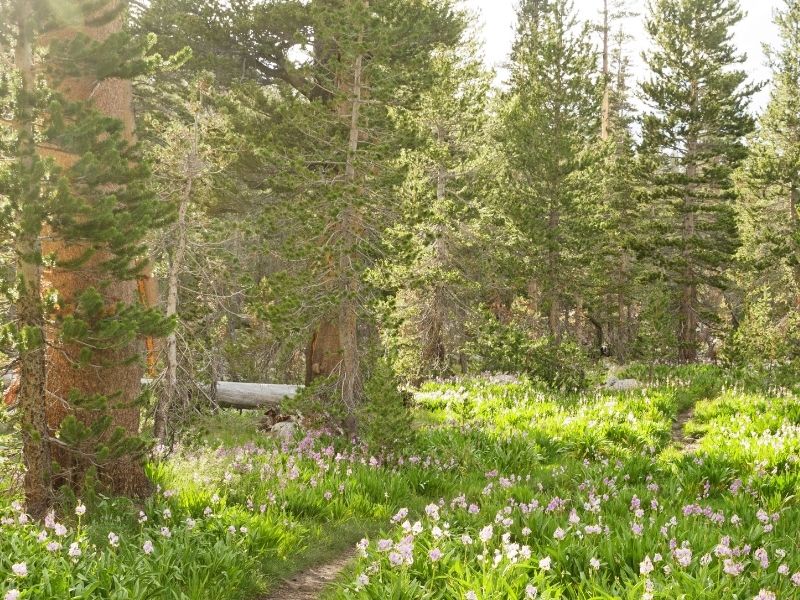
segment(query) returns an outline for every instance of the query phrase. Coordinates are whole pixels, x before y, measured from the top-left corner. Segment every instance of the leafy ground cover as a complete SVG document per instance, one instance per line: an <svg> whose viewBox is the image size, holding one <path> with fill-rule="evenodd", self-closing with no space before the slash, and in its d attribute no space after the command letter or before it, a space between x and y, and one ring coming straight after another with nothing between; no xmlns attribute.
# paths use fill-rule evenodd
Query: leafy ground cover
<svg viewBox="0 0 800 600"><path fill-rule="evenodd" d="M224 413L200 422L174 453L153 461L148 468L158 492L142 505L89 493L82 499L65 498L62 510L42 524L30 521L11 497L0 511L0 598L212 599L253 599L279 577L357 543L360 557L328 598L502 599L507 598L793 598L800 594L800 556L797 551L800 510L796 499L800 450L800 402L787 392L745 390L710 368L661 373L654 387L627 393L560 394L514 378L486 378L425 384L416 395L418 429L414 445L399 453L379 453L314 431L291 445L281 445L256 431L253 417ZM675 445L670 434L676 417L695 405L685 433L699 440L688 449Z"/></svg>

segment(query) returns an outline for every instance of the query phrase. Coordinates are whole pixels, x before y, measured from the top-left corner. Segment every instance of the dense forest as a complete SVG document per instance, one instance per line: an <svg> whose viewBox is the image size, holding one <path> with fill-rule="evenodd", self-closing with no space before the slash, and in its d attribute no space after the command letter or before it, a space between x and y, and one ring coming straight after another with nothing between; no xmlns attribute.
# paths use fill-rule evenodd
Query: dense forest
<svg viewBox="0 0 800 600"><path fill-rule="evenodd" d="M773 18L780 37L764 40L772 78L754 82L732 35L749 3L731 0L577 0L597 7L596 22L583 22L572 0L519 0L511 54L501 75L485 66L477 16L457 0L0 0L0 350L5 394L0 411L0 591L6 598L250 598L315 560L308 546L334 549L366 534L332 598L759 598L792 598L800 584L797 544L800 443L800 184L800 0L781 0ZM747 540L683 524L686 517L715 521L753 523ZM605 511L606 549L586 557L587 515ZM645 22L644 76L634 76L630 19ZM540 500L547 508L535 525L505 523L503 515L536 513ZM401 538L370 542L389 521ZM746 442L767 435L774 456ZM614 518L622 518L622 538L608 535ZM278 589L270 598L313 598ZM491 570L490 543L504 536ZM475 552L444 547L458 538ZM682 514L679 536L668 510Z"/></svg>

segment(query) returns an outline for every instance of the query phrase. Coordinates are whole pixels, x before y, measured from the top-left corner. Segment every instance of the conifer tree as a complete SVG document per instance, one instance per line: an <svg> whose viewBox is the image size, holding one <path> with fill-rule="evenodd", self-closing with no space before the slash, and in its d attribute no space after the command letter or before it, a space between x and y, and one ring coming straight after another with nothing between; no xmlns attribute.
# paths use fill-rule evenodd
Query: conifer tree
<svg viewBox="0 0 800 600"><path fill-rule="evenodd" d="M142 369L140 336L163 334L170 325L157 312L145 308L138 302L135 280L146 263L143 236L168 216L147 188L148 173L134 146L130 78L153 68L160 61L147 55L150 40L133 37L122 28L127 8L125 3L74 0L57 4L32 0L7 0L0 5L3 14L13 18L10 36L15 40L17 82L8 95L9 126L15 141L15 155L0 181L0 193L7 208L2 214L4 232L17 258L16 283L4 289L15 292L16 320L5 327L5 338L19 351L19 400L25 434L26 490L32 514L41 515L50 500L53 485L67 483L78 489L92 470L113 491L135 494L147 491L147 480L136 456L145 446L139 435L139 406ZM49 457L57 464L57 471L49 474Z"/></svg>
<svg viewBox="0 0 800 600"><path fill-rule="evenodd" d="M778 45L768 49L773 75L774 85L768 105L750 145L751 152L738 177L742 198L739 220L743 246L739 255L749 275L746 282L751 290L765 286L772 290L773 300L796 311L800 311L800 200L800 1L786 0L774 19L782 37Z"/></svg>
<svg viewBox="0 0 800 600"><path fill-rule="evenodd" d="M648 159L648 172L655 173L649 183L654 191L649 205L650 221L651 258L672 287L680 320L678 336L680 359L694 361L698 353L698 327L713 318L713 309L705 310L700 297L705 291L725 288L727 284L727 266L737 248L738 240L734 215L734 193L731 175L746 154L744 138L755 126L747 111L748 101L757 88L746 83L747 74L738 67L745 59L731 43L731 28L743 18L737 0L654 0L645 24L654 46L644 55L652 75L641 87L649 109L643 120L643 152Z"/></svg>
<svg viewBox="0 0 800 600"><path fill-rule="evenodd" d="M465 368L462 350L467 334L464 324L471 320L501 270L498 259L506 248L499 225L508 225L498 213L491 198L494 166L498 157L485 140L490 137L487 104L490 80L475 54L474 44L467 40L457 49L445 48L433 54L431 69L435 85L423 94L419 104L397 116L400 125L412 131L418 141L403 151L399 161L405 165L406 177L399 189L400 212L398 220L387 234L387 258L378 272L385 286L392 292L387 302L386 344L396 357L396 369L411 379L450 373L456 363Z"/></svg>
<svg viewBox="0 0 800 600"><path fill-rule="evenodd" d="M598 200L584 176L589 166L596 163L600 156L596 143L600 120L600 94L591 74L595 72L596 54L589 41L589 24L578 25L573 6L569 0L526 0L519 8L517 36L512 55L510 88L505 100L499 137L508 165L508 186L507 209L524 238L529 265L527 286L533 303L539 306L546 317L548 334L558 343L564 332L566 311L582 303L577 291L585 275L581 263L591 250L588 244L594 225L594 208Z"/></svg>
<svg viewBox="0 0 800 600"><path fill-rule="evenodd" d="M595 240L596 257L589 281L595 282L588 294L589 306L588 314L597 331L600 343L619 360L625 360L631 336L635 328L637 277L640 270L633 253L638 231L637 212L637 191L635 187L635 146L631 126L635 118L630 99L630 59L625 48L631 37L625 32L623 20L633 16L624 0L612 2L604 0L603 21L599 29L603 40L601 79L603 95L600 138L605 147L603 158L595 170L595 179L602 192L600 203L597 209L602 236Z"/></svg>

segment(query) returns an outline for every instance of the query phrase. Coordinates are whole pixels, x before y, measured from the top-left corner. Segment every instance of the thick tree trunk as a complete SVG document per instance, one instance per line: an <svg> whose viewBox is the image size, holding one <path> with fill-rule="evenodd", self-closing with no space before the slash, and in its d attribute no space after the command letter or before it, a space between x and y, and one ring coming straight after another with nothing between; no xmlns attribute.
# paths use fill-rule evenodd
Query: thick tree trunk
<svg viewBox="0 0 800 600"><path fill-rule="evenodd" d="M143 367L139 361L130 361L130 357L142 354L140 346L103 351L89 366L77 368L80 348L75 345L59 346L57 328L48 331L48 392L47 417L49 428L56 431L67 414L74 414L78 420L88 425L108 413L74 408L66 401L71 391L76 390L85 395L97 394L111 398L108 409L113 418L109 431L119 427L129 435L139 435L140 409L134 402L140 392ZM113 281L109 283L99 266L108 256L99 252L78 269L49 268L45 275L49 287L59 292L59 315L66 315L73 309L78 295L91 285L100 290L109 309L119 302L130 304L138 301L136 281ZM99 111L122 122L126 137L132 142L134 126L131 82L115 79L98 81L88 77L75 77L55 82L57 88L67 99L75 101L91 101ZM98 473L102 482L114 492L134 496L149 493L150 486L140 460L132 457L124 457L102 465ZM54 456L61 468L60 477L67 483L78 485L91 464L88 459L60 447ZM101 40L123 28L123 15L103 25L87 24L82 27L66 27L51 34L50 38L69 39L80 33ZM44 252L56 256L60 264L83 255L86 249L81 244L52 239L43 245ZM75 161L75 156L55 151L51 156L60 167L67 168Z"/></svg>
<svg viewBox="0 0 800 600"><path fill-rule="evenodd" d="M50 506L51 496L49 433L46 418L46 371L41 286L41 225L37 215L40 198L39 183L33 172L36 155L34 131L34 109L36 85L31 29L32 8L29 2L21 1L17 3L18 40L15 50L15 63L20 75L21 85L18 101L19 142L17 151L22 168L29 178L26 182L25 197L22 203L31 214L23 214L15 248L20 289L16 309L19 328L26 328L30 342L19 351L19 383L17 398L22 424L23 458L25 466L24 488L27 512L35 518L42 518Z"/></svg>
<svg viewBox="0 0 800 600"><path fill-rule="evenodd" d="M306 376L305 381L306 385L311 384L314 379L331 375L337 368L341 361L341 347L339 339L338 320L327 318L321 322L313 334L306 351Z"/></svg>

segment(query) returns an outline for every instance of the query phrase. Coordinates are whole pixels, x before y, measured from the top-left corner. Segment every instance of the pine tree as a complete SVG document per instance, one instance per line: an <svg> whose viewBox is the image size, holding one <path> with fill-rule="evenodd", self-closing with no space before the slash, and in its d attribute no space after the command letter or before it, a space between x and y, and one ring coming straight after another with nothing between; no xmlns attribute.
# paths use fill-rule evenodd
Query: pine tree
<svg viewBox="0 0 800 600"><path fill-rule="evenodd" d="M139 436L140 336L162 334L170 325L156 312L139 305L135 280L146 263L143 236L168 216L147 188L148 171L138 157L134 140L129 78L151 70L159 60L147 57L150 40L133 37L122 28L127 6L122 2L73 1L59 4L29 0L7 0L0 7L4 15L13 16L19 84L10 94L11 127L16 137L15 157L1 181L0 194L7 203L2 222L17 255L16 322L7 325L6 336L19 349L20 403L26 440L27 493L33 514L40 515L50 501L51 485L67 483L78 489L89 472L97 467L100 478L113 491L133 494L145 491L148 485L137 456L145 446ZM59 466L51 478L46 461L51 456Z"/></svg>
<svg viewBox="0 0 800 600"><path fill-rule="evenodd" d="M429 376L450 374L455 364L465 369L463 349L468 333L464 323L471 321L500 270L499 257L506 248L500 226L506 224L491 201L497 155L492 145L485 142L490 136L487 105L490 80L476 55L475 45L467 39L458 49L445 48L434 53L431 66L435 83L416 106L397 115L398 122L419 140L401 154L400 162L405 165L406 177L399 189L400 213L398 221L386 235L387 258L377 271L384 286L392 293L387 300L387 325L383 331L387 346L396 357L395 366L399 373L414 380Z"/></svg>
<svg viewBox="0 0 800 600"><path fill-rule="evenodd" d="M647 182L654 190L650 207L650 233L652 260L673 288L680 320L678 336L680 359L694 361L698 352L698 326L714 317L711 310L704 310L700 298L704 291L726 288L726 267L737 247L738 242L734 214L734 193L731 175L746 154L744 139L755 125L745 109L756 87L746 84L747 74L737 67L744 60L731 43L731 29L743 16L736 0L657 0L652 3L646 25L654 47L644 55L652 75L641 87L649 108L643 120L643 152L649 159L648 170L656 174Z"/></svg>
<svg viewBox="0 0 800 600"><path fill-rule="evenodd" d="M585 274L582 267L591 252L589 237L596 226L594 208L599 199L584 176L588 168L599 160L596 143L600 120L600 94L591 74L595 72L596 54L589 41L588 25L578 26L572 3L567 0L529 0L522 3L518 15L518 30L512 56L510 89L505 100L499 137L508 165L507 209L524 237L529 266L527 287L533 303L539 306L538 297L542 298L541 309L546 316L549 334L556 343L564 333L567 311L584 303L578 292Z"/></svg>
<svg viewBox="0 0 800 600"><path fill-rule="evenodd" d="M743 245L740 255L749 274L746 284L753 290L765 285L772 290L773 299L796 311L800 311L800 208L800 1L786 0L782 10L776 14L775 21L781 33L781 43L769 51L774 83L769 103L750 146L750 154L738 176L742 198L739 222Z"/></svg>
<svg viewBox="0 0 800 600"><path fill-rule="evenodd" d="M631 127L635 118L630 99L630 60L625 48L631 37L625 32L623 20L633 16L623 1L611 2L604 0L603 21L599 28L603 41L601 80L603 92L600 139L604 146L604 157L595 170L595 179L602 194L598 210L601 236L594 241L597 251L589 281L593 289L587 295L589 299L589 316L596 329L601 349L606 349L622 362L628 354L630 339L635 328L633 321L636 310L637 278L640 270L634 255L634 247L637 236L637 191L635 187L635 145Z"/></svg>

